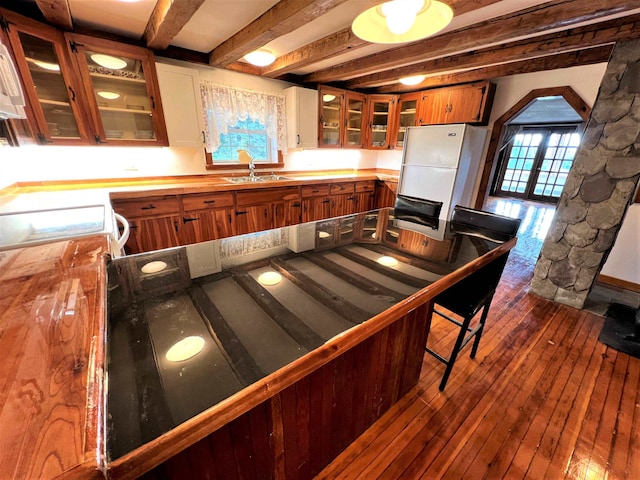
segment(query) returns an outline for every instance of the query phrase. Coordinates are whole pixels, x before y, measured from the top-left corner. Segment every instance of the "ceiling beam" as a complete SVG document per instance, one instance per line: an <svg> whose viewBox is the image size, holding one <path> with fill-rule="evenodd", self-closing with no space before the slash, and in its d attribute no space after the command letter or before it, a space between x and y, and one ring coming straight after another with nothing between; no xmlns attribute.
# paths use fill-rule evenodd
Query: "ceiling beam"
<svg viewBox="0 0 640 480"><path fill-rule="evenodd" d="M171 41L181 30L204 2L204 0L158 0L145 28L144 36L147 46L152 49L164 49L168 47Z"/></svg>
<svg viewBox="0 0 640 480"><path fill-rule="evenodd" d="M66 30L73 30L73 25L72 18L67 0L36 0L37 5L46 20L50 23L59 26Z"/></svg>
<svg viewBox="0 0 640 480"><path fill-rule="evenodd" d="M448 55L478 48L489 39L494 43L504 42L512 39L541 34L551 29L566 28L577 24L639 8L637 0L554 0L549 2L505 15L460 29L403 46L380 52L312 73L304 78L305 83L323 83L353 78L421 61L428 57L430 52L438 52L438 56Z"/></svg>
<svg viewBox="0 0 640 480"><path fill-rule="evenodd" d="M414 75L424 74L429 75L442 72L473 68L494 64L524 60L550 54L564 53L569 51L608 44L638 37L640 30L640 14L553 33L528 39L463 53L458 55L447 56L356 78L343 85L348 89L357 89L388 84L397 83L399 78Z"/></svg>
<svg viewBox="0 0 640 480"><path fill-rule="evenodd" d="M524 61L513 62L476 69L438 76L429 77L418 86L408 87L399 84L386 86L372 91L374 93L401 93L418 88L420 90L437 87L461 84L526 73L560 69L607 62L613 49L613 45L606 45L572 52L546 56Z"/></svg>
<svg viewBox="0 0 640 480"><path fill-rule="evenodd" d="M361 39L354 34L350 26L297 49L279 57L273 64L264 69L263 76L271 78L276 78L295 70L349 51L353 51L371 44ZM501 0L451 0L446 3L453 9L456 16L496 3Z"/></svg>
<svg viewBox="0 0 640 480"><path fill-rule="evenodd" d="M239 59L248 53L264 46L272 40L291 32L319 17L348 0L280 0L277 4L234 35L215 48L210 54L210 66L224 67Z"/></svg>

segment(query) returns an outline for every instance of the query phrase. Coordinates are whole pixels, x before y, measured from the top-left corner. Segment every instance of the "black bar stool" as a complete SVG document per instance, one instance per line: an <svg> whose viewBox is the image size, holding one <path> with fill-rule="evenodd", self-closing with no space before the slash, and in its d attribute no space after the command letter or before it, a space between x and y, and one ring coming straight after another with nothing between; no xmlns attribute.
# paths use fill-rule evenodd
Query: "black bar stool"
<svg viewBox="0 0 640 480"><path fill-rule="evenodd" d="M506 263L509 251L498 258L468 276L459 282L438 295L434 300L435 305L434 312L459 327L460 331L448 359L425 346L425 350L437 359L447 365L439 387L440 391L444 390L459 352L470 340L475 339L471 351L471 359L475 357L492 300ZM516 235L520 224L520 219L515 219L465 207L456 206L451 217L451 229L499 241L506 241ZM470 327L471 321L481 311L481 316L476 326ZM457 316L455 317L444 313L438 306L443 307Z"/></svg>

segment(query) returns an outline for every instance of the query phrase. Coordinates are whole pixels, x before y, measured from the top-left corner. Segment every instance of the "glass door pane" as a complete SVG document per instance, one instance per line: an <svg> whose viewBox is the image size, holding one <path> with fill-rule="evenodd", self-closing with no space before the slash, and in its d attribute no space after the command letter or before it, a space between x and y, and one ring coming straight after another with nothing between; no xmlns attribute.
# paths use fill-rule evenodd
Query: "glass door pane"
<svg viewBox="0 0 640 480"><path fill-rule="evenodd" d="M550 197L556 199L560 197L567 178L568 173L573 163L580 141L580 133L570 133L553 132L549 137L547 146L536 181L533 192L534 196Z"/></svg>
<svg viewBox="0 0 640 480"><path fill-rule="evenodd" d="M326 94L322 94L322 133L321 140L323 145L340 145L340 123L343 97L342 95Z"/></svg>
<svg viewBox="0 0 640 480"><path fill-rule="evenodd" d="M511 149L507 160L507 164L499 189L501 192L511 194L515 196L522 196L526 194L527 186L534 164L535 159L543 137L543 133L520 133L515 135Z"/></svg>
<svg viewBox="0 0 640 480"><path fill-rule="evenodd" d="M20 31L18 34L40 106L43 112L51 138L62 139L77 139L81 138L76 119L71 104L71 99L75 100L76 93L71 89L67 89L62 75L60 63L56 53L54 43Z"/></svg>
<svg viewBox="0 0 640 480"><path fill-rule="evenodd" d="M346 144L352 146L362 146L362 135L363 115L365 103L363 99L347 98L347 111Z"/></svg>
<svg viewBox="0 0 640 480"><path fill-rule="evenodd" d="M107 55L91 50L86 50L85 54L94 95L106 140L123 140L156 141L156 134L153 122L151 101L148 94L146 80L141 60L118 55L118 56Z"/></svg>
<svg viewBox="0 0 640 480"><path fill-rule="evenodd" d="M416 100L401 100L399 103L399 123L396 141L396 147L403 148L405 136L406 131L406 127L416 125L416 114L418 101Z"/></svg>
<svg viewBox="0 0 640 480"><path fill-rule="evenodd" d="M371 132L371 138L370 145L373 147L378 147L383 148L387 146L387 132L389 121L390 101L375 101L372 103Z"/></svg>

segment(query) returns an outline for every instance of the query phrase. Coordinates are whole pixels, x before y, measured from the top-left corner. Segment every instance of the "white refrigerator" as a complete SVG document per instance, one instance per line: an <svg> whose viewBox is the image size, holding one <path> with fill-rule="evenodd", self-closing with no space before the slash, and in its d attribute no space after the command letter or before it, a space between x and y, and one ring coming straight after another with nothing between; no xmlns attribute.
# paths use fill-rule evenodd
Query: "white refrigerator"
<svg viewBox="0 0 640 480"><path fill-rule="evenodd" d="M449 219L454 205L471 206L473 195L487 136L487 129L463 124L440 125L408 127L406 133L399 180L398 195L407 196L442 203L439 219Z"/></svg>

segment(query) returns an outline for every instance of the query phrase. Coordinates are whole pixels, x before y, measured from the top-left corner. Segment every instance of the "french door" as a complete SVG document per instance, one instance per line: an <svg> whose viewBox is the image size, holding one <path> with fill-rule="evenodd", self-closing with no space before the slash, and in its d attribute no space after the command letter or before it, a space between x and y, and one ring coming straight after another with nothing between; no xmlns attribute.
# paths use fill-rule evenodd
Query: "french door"
<svg viewBox="0 0 640 480"><path fill-rule="evenodd" d="M566 127L525 127L515 134L506 147L502 149L499 174L494 187L494 194L556 203L565 185L568 173L573 163L581 138L578 125Z"/></svg>

